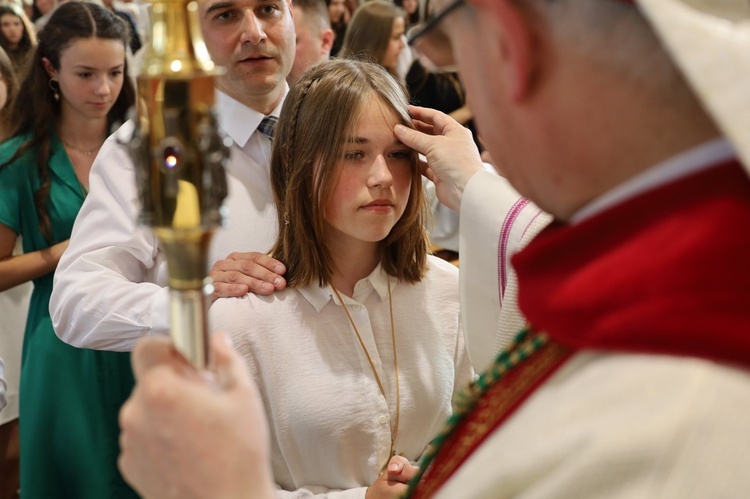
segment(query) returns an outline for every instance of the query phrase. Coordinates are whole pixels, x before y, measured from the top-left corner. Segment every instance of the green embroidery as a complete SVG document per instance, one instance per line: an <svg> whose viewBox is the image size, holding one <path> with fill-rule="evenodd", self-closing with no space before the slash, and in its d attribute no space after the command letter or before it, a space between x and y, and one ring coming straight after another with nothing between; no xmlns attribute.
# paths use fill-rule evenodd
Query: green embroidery
<svg viewBox="0 0 750 499"><path fill-rule="evenodd" d="M432 441L419 462L419 473L409 482L409 488L405 497L411 497L418 483L443 445L464 418L473 411L481 397L499 380L509 371L528 358L548 343L549 337L544 333L534 333L533 329L527 325L517 333L510 345L499 353L492 365L476 380L469 383L454 399L454 413L449 417L440 433Z"/></svg>

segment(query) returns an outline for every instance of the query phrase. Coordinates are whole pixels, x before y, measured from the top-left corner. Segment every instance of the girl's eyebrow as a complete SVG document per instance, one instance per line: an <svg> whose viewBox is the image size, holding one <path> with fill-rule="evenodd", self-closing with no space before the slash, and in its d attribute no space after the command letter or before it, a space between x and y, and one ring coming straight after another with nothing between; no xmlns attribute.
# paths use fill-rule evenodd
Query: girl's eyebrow
<svg viewBox="0 0 750 499"><path fill-rule="evenodd" d="M347 138L346 143L353 144L366 144L370 142L370 139L369 139L365 137L351 137ZM392 145L403 145L399 140L395 138L395 134L394 136L394 140L392 141Z"/></svg>
<svg viewBox="0 0 750 499"><path fill-rule="evenodd" d="M79 69L94 70L96 70L97 68L85 65L86 64L77 64L72 67ZM124 67L124 64L119 64L110 68L109 69L109 70L116 69L120 69Z"/></svg>

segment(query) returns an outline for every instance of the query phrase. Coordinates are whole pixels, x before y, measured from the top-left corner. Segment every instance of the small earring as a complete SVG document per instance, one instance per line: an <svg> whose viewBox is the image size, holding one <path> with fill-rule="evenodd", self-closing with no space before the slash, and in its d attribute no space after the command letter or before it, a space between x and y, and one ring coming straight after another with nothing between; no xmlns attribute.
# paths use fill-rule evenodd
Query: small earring
<svg viewBox="0 0 750 499"><path fill-rule="evenodd" d="M56 102L59 102L60 97L59 88L59 82L58 80L54 78L50 78L49 83L48 81L49 87L53 92L53 96Z"/></svg>

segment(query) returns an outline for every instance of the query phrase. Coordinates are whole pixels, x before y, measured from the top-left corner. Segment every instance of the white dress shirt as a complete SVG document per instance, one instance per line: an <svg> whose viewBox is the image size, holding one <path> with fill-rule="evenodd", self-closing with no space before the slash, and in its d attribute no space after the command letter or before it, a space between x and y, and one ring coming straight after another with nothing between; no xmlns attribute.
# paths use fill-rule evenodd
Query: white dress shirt
<svg viewBox="0 0 750 499"><path fill-rule="evenodd" d="M140 209L133 162L127 150L121 143L129 140L133 131L133 122L127 122L104 143L93 165L90 176L90 191L75 222L69 246L58 264L50 305L50 311L55 331L60 338L74 346L128 352L140 336L167 332L169 328L169 299L165 258L152 231L137 224ZM211 244L209 265L235 251L268 251L277 235L277 222L269 175L271 141L256 129L263 116L217 90L217 113L220 126L234 142L227 170L229 194L224 204L229 213L229 226L216 231ZM282 103L270 114L278 116Z"/></svg>
<svg viewBox="0 0 750 499"><path fill-rule="evenodd" d="M216 300L209 313L215 329L231 333L235 344L248 363L261 392L271 430L273 474L280 489L276 497L297 498L315 495L331 498L365 498L366 487L372 484L389 456L392 425L397 414L387 279L380 266L355 285L353 298L342 296L383 383L387 401L383 398L365 354L346 315L330 286L288 289L268 297L254 295ZM451 413L451 395L471 378L471 367L465 354L458 299L457 268L432 256L426 278L414 285L390 280L392 296L400 390L400 415L395 450L415 462Z"/></svg>

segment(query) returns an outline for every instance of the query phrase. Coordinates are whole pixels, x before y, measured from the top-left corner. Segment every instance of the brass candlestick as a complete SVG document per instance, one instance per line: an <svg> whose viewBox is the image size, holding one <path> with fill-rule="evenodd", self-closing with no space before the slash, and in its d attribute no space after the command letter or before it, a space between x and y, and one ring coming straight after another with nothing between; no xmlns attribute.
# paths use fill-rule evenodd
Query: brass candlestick
<svg viewBox="0 0 750 499"><path fill-rule="evenodd" d="M207 277L209 243L215 229L223 223L221 205L227 193L224 165L229 155L229 140L220 134L212 108L214 101L214 77L219 72L208 55L200 28L197 2L181 0L153 0L150 15L150 43L138 82L139 97L135 130L129 147L134 160L142 209L140 222L152 228L166 257L168 268L171 305L171 335L177 349L198 368L204 368L208 361L207 338L207 311L210 282Z"/></svg>

